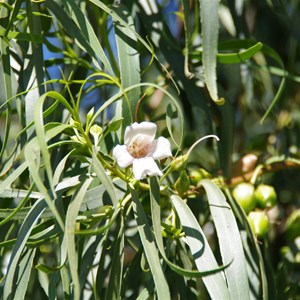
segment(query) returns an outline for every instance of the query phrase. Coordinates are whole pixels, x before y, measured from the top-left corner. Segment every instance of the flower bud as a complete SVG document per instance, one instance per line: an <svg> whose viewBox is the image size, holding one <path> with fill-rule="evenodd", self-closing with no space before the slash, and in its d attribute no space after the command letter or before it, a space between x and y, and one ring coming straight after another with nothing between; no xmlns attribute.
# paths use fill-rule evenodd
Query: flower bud
<svg viewBox="0 0 300 300"><path fill-rule="evenodd" d="M103 130L102 129L99 125L95 124L90 128L90 133L94 138L94 143L97 147L99 139L99 138L102 133Z"/></svg>
<svg viewBox="0 0 300 300"><path fill-rule="evenodd" d="M94 108L93 106L87 114L87 117L86 118L88 124L89 122L92 118L94 114Z"/></svg>
<svg viewBox="0 0 300 300"><path fill-rule="evenodd" d="M179 194L183 194L189 190L190 186L190 182L187 174L185 170L181 171L180 175L176 181L174 185L174 187L178 192Z"/></svg>
<svg viewBox="0 0 300 300"><path fill-rule="evenodd" d="M188 156L186 155L181 155L183 156L179 156L172 161L171 166L171 170L179 171L183 170L186 166L188 160Z"/></svg>

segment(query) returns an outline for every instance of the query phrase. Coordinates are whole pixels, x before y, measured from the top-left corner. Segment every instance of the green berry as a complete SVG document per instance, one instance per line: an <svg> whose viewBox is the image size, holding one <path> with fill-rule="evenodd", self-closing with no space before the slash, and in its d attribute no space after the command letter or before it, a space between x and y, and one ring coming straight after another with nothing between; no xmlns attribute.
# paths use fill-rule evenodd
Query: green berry
<svg viewBox="0 0 300 300"><path fill-rule="evenodd" d="M246 213L250 212L251 211L255 208L256 204L256 200L254 196L254 187L252 184L243 182L237 185L233 190L232 194L235 200L239 203Z"/></svg>
<svg viewBox="0 0 300 300"><path fill-rule="evenodd" d="M258 238L264 238L268 232L269 228L269 220L265 212L261 211L253 211L249 213L248 217L248 221L253 232Z"/></svg>
<svg viewBox="0 0 300 300"><path fill-rule="evenodd" d="M264 184L260 184L256 189L254 193L255 199L256 197L257 206L263 209L272 207L276 204L277 200L277 195L275 190L272 186Z"/></svg>
<svg viewBox="0 0 300 300"><path fill-rule="evenodd" d="M190 177L189 175L192 184L197 185L203 178L202 174L200 174L202 173L198 171L200 170L194 170L196 169L190 171Z"/></svg>

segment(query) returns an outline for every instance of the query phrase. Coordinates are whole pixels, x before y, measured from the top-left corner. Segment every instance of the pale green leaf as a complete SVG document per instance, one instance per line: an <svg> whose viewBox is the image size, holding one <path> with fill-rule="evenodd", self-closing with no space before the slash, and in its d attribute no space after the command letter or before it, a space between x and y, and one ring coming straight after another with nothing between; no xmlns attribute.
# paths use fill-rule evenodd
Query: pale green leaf
<svg viewBox="0 0 300 300"><path fill-rule="evenodd" d="M140 202L136 192L132 186L129 186L133 201L133 207L135 218L138 228L139 233L143 246L144 251L152 274L157 293L158 299L170 299L170 293L168 285L161 265L158 253L158 249L156 247L153 234L149 225L146 215L142 206Z"/></svg>
<svg viewBox="0 0 300 300"><path fill-rule="evenodd" d="M250 299L250 291L248 281L244 252L242 243L235 217L224 195L218 187L212 181L205 179L200 182L206 191L210 209L218 237L220 250L223 262L224 264L233 259L232 263L225 269L226 277L231 299Z"/></svg>
<svg viewBox="0 0 300 300"><path fill-rule="evenodd" d="M117 200L115 190L111 180L107 174L103 166L97 157L97 150L94 146L93 148L92 159L92 165L95 172L98 177L103 185L105 186L106 190L110 197L113 206L114 204L114 207L117 203Z"/></svg>
<svg viewBox="0 0 300 300"><path fill-rule="evenodd" d="M84 13L80 9L77 3L72 0L65 0L71 12L71 17L78 27L93 51L94 51L93 56L92 56L95 64L100 70L102 69L99 63L102 62L106 71L110 73L110 75L114 75L114 73L110 63L99 41L99 39L96 35L88 19Z"/></svg>
<svg viewBox="0 0 300 300"><path fill-rule="evenodd" d="M140 69L139 54L137 46L137 36L134 34L135 30L133 20L125 6L121 5L114 8L115 11L122 20L127 23L131 30L127 27L123 26L113 15L114 27L115 27L116 43L118 51L119 67L120 71L121 83L123 89L140 83L141 80L140 75ZM118 103L117 111L120 115L119 118L123 117L123 124L122 133L124 133L126 127L132 123L134 119L135 111L137 107L141 92L139 85L137 87L124 95L123 101Z"/></svg>
<svg viewBox="0 0 300 300"><path fill-rule="evenodd" d="M78 271L78 258L77 254L75 241L76 221L79 211L80 207L85 196L87 190L91 183L94 178L87 178L74 196L72 201L68 208L66 215L65 231L63 247L66 247L66 249L62 249L61 248L62 252L67 251L68 260L72 279L73 283L74 293L74 299L79 300L81 291L80 290L80 285Z"/></svg>
<svg viewBox="0 0 300 300"><path fill-rule="evenodd" d="M219 2L218 0L200 0L200 4L201 12L200 16L202 27L203 48L202 57L203 64L204 70L204 76L206 85L209 93L212 99L217 103L223 104L224 99L219 99L217 85L217 77L216 73L218 44L219 24L218 8Z"/></svg>
<svg viewBox="0 0 300 300"><path fill-rule="evenodd" d="M120 213L120 219L116 221L117 226L118 230L118 234L111 249L112 255L111 254L112 260L110 274L109 279L109 283L106 292L105 299L109 300L114 299L120 299L120 295L122 286L123 273L124 253L124 240L125 236L124 227L124 215Z"/></svg>
<svg viewBox="0 0 300 300"><path fill-rule="evenodd" d="M196 263L197 269L200 271L205 271L216 270L218 266L217 262L205 236L198 222L192 212L184 201L179 197L174 194L171 198L172 203L175 208L181 223L184 231L186 235L186 239ZM203 281L206 287L211 298L216 300L223 299L231 299L228 288L226 284L224 276L223 271L210 275L203 277ZM226 262L227 264L230 260Z"/></svg>
<svg viewBox="0 0 300 300"><path fill-rule="evenodd" d="M25 299L26 292L27 290L30 277L33 267L34 260L36 251L36 248L34 248L26 251L24 255L22 255L21 259L18 266L18 276L14 298L15 299Z"/></svg>
<svg viewBox="0 0 300 300"><path fill-rule="evenodd" d="M35 202L35 203L29 212L21 227L16 241L12 252L4 286L3 299L8 299L15 289L14 282L14 277L18 268L18 264L27 241L33 228L38 221L46 206L43 198Z"/></svg>

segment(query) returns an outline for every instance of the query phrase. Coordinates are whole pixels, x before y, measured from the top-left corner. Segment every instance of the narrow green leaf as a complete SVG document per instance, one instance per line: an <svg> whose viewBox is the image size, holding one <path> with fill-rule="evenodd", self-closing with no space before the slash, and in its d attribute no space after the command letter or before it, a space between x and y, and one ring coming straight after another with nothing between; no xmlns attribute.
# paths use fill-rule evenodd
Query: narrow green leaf
<svg viewBox="0 0 300 300"><path fill-rule="evenodd" d="M7 32L7 37L10 41L10 39L15 39L18 41L24 41L28 42L32 41L37 44L38 43L42 44L44 42L44 38L43 35L26 33L22 32L12 31L11 30ZM6 36L6 31L1 25L0 28L0 36L1 38L5 38Z"/></svg>
<svg viewBox="0 0 300 300"><path fill-rule="evenodd" d="M175 145L179 148L180 142L182 140L182 136L179 141L179 142L176 141L173 133L172 126L172 121L174 117L175 114L176 116L176 112L174 112L172 104L168 104L166 111L166 122L168 130L170 134L170 136Z"/></svg>
<svg viewBox="0 0 300 300"><path fill-rule="evenodd" d="M40 150L42 154L43 160L48 178L50 187L53 194L55 193L54 189L53 180L53 176L51 164L50 155L48 150L44 127L43 110L43 105L46 98L46 94L45 94L38 99L35 105L34 112L34 121L37 140Z"/></svg>
<svg viewBox="0 0 300 300"><path fill-rule="evenodd" d="M284 64L281 58L277 52L270 47L265 45L264 46L262 50L265 53L272 58L277 62L284 72L284 75L281 80L280 84L276 93L272 101L262 118L260 122L263 123L264 121L268 116L280 98L282 94L286 84L286 75Z"/></svg>
<svg viewBox="0 0 300 300"><path fill-rule="evenodd" d="M242 51L235 53L217 53L217 62L223 64L230 64L241 63L251 58L258 52L263 48L263 44L261 42L257 42L257 43ZM201 56L202 52L195 52L191 53L191 58L194 58L203 59L199 56Z"/></svg>
<svg viewBox="0 0 300 300"><path fill-rule="evenodd" d="M32 37L32 42L30 44L27 55L30 55L31 59L26 67L26 71L31 75L23 77L25 80L24 85L26 89L30 89L33 86L37 86L37 89L29 90L25 97L25 101L26 125L33 121L34 115L35 106L40 96L45 93L45 85L43 84L45 80L44 67L44 62L42 44L36 44L33 42L33 38L35 34L41 34L41 28L40 19L32 15L33 11L38 10L38 5L30 0L26 0L26 10L28 21L28 25L30 33ZM33 129L29 128L28 131L28 135L32 134Z"/></svg>
<svg viewBox="0 0 300 300"><path fill-rule="evenodd" d="M73 17L75 18L75 20L67 14L66 10L53 0L45 1L45 4L49 9L56 17L57 19L67 31L68 34L74 39L76 43L82 50L87 52L91 57L93 61L99 70L103 70L100 65L98 59L101 59L108 71L113 73L110 64L107 59L105 55L101 46L97 40L93 31L85 16L79 10L78 5L72 4L72 1L68 1L73 10L75 9ZM96 52L96 51L99 51L99 57Z"/></svg>
<svg viewBox="0 0 300 300"><path fill-rule="evenodd" d="M268 290L268 285L267 281L266 274L263 257L257 240L253 233L247 220L247 217L243 209L236 202L233 198L228 188L225 191L228 199L233 210L240 223L245 230L247 234L241 231L241 237L244 246L247 266L248 276L250 282L251 290L250 288L251 293L255 295L255 298L261 298L265 300L269 299Z"/></svg>
<svg viewBox="0 0 300 300"><path fill-rule="evenodd" d="M218 9L219 1L217 0L199 0L200 2L201 12L200 16L202 27L203 48L202 57L203 64L205 81L207 88L212 99L214 101L218 104L223 104L224 100L223 97L219 99L217 87L217 77L216 72L218 43L219 23Z"/></svg>
<svg viewBox="0 0 300 300"><path fill-rule="evenodd" d="M15 22L18 14L22 5L23 1L21 0L16 0L12 7L10 7L9 10L12 10L9 17L10 17L9 21L5 29L5 32L3 36L4 38L8 37L10 29L12 28L14 20ZM8 7L6 7L7 8L8 10ZM3 11L3 8L2 9Z"/></svg>
<svg viewBox="0 0 300 300"><path fill-rule="evenodd" d="M136 300L147 300L151 298L149 292L145 287L140 293Z"/></svg>
<svg viewBox="0 0 300 300"><path fill-rule="evenodd" d="M132 34L136 36L137 40L148 50L160 65L161 67L168 75L170 79L178 90L177 86L171 75L169 73L165 66L162 64L154 52L152 47L132 28L115 12L115 8L118 6L112 6L108 7L106 4L101 1L95 0L90 0L88 1L94 4L100 8L108 14L116 21L117 21L128 30L132 32Z"/></svg>
<svg viewBox="0 0 300 300"><path fill-rule="evenodd" d="M1 182L0 183L0 194L2 194L2 193L5 189L10 187L10 186L15 180L19 178L22 173L28 168L28 163L25 161L16 169L5 179Z"/></svg>
<svg viewBox="0 0 300 300"><path fill-rule="evenodd" d="M217 262L205 236L195 217L187 205L179 196L173 195L171 198L172 203L175 208L181 223L184 231L186 235L187 242L189 246L196 263L197 269L203 271L216 270L218 266ZM223 271L210 275L203 277L203 281L212 299L217 299L215 300L224 299L231 299L224 277ZM226 262L229 263L232 258Z"/></svg>
<svg viewBox="0 0 300 300"><path fill-rule="evenodd" d="M218 53L217 56L217 60L219 63L228 64L240 63L251 58L258 52L262 49L263 45L263 44L259 42L247 49L239 52L237 53L222 53L224 54Z"/></svg>
<svg viewBox="0 0 300 300"><path fill-rule="evenodd" d="M120 213L119 217L121 218L117 222L118 234L111 249L112 255L112 260L110 273L109 278L109 283L106 292L105 299L109 300L114 299L120 299L120 295L122 287L123 272L124 254L124 215Z"/></svg>
<svg viewBox="0 0 300 300"><path fill-rule="evenodd" d="M6 99L10 99L11 98L13 94L12 87L11 68L10 55L10 51L9 46L4 39L0 39L1 56L1 60L3 69L4 84L5 94ZM11 105L10 103L7 103L6 110L6 117L4 129L4 134L2 143L0 151L0 156L1 158L6 149L7 144L9 136L11 121L12 112ZM0 13L1 18L5 19L7 16L7 11L3 7Z"/></svg>
<svg viewBox="0 0 300 300"><path fill-rule="evenodd" d="M39 264L35 266L36 269L46 274L50 274L60 270L63 267L61 266L55 267L51 267L43 264Z"/></svg>
<svg viewBox="0 0 300 300"><path fill-rule="evenodd" d="M87 41L94 52L95 50L94 54L103 64L106 71L110 73L110 75L114 75L114 73L110 63L100 43L98 38L95 33L88 19L84 13L80 10L80 6L72 0L66 0L63 2L66 2L71 12L71 17L72 19L76 24L80 30L80 31ZM100 70L102 69L99 64L98 59L96 63L96 64ZM93 57L95 62L95 57L91 56Z"/></svg>
<svg viewBox="0 0 300 300"><path fill-rule="evenodd" d="M140 71L139 52L137 46L137 39L136 34L132 33L135 31L133 20L129 13L124 5L120 5L114 8L114 10L117 14L130 28L124 26L113 16L118 54L121 82L123 89L140 83L141 80L140 75ZM138 87L125 94L122 102L119 101L117 110L119 114L119 118L123 117L123 122L122 135L124 132L126 127L132 123L134 119L135 111L137 107L141 92L139 85Z"/></svg>
<svg viewBox="0 0 300 300"><path fill-rule="evenodd" d="M235 217L224 195L218 187L211 181L205 178L200 182L206 191L210 209L213 219L218 237L220 250L223 262L225 263L233 259L233 262L225 270L226 277L231 299L250 299L250 291L248 281L244 252L240 235Z"/></svg>
<svg viewBox="0 0 300 300"><path fill-rule="evenodd" d="M38 275L38 281L43 290L45 294L48 298L50 300L48 290L49 284L50 286L50 281L48 276L47 274L43 272L37 271Z"/></svg>
<svg viewBox="0 0 300 300"><path fill-rule="evenodd" d="M11 213L4 218L4 219L0 221L0 226L1 226L9 221L15 217L20 211L25 204L26 204L30 197L31 191L32 193L33 186L34 185L32 185L27 193L20 203L19 203L17 207L11 210Z"/></svg>
<svg viewBox="0 0 300 300"><path fill-rule="evenodd" d="M44 186L44 182L39 173L40 163L40 150L39 143L37 137L28 142L25 148L24 153L26 161L28 165L30 173L36 186L43 195L48 206L51 210L57 221L63 230L64 225L61 217L56 207L52 198L55 196L54 194L50 195L47 188ZM45 139L42 143L46 143L50 139L54 137L58 134L70 126L66 124L59 124L50 129L46 131L46 134L42 133Z"/></svg>
<svg viewBox="0 0 300 300"><path fill-rule="evenodd" d="M29 212L21 227L16 241L13 250L10 260L4 286L3 299L9 299L16 287L14 285L14 279L18 266L19 261L23 252L25 245L30 235L33 228L38 221L46 206L44 199L43 198L35 202L35 203Z"/></svg>
<svg viewBox="0 0 300 300"><path fill-rule="evenodd" d="M165 300L170 299L170 293L168 285L165 276L163 272L158 253L158 249L156 247L153 234L150 227L146 216L143 208L139 200L136 192L133 187L134 186L128 185L132 196L133 202L133 208L136 222L137 222L139 234L141 239L146 257L151 271L156 289L158 299L163 299Z"/></svg>
<svg viewBox="0 0 300 300"><path fill-rule="evenodd" d="M28 249L23 257L22 255L20 262L18 266L18 279L16 283L16 288L15 292L14 299L25 299L25 296L30 278L30 273L31 275L34 260L36 251L36 249L29 249L29 251Z"/></svg>
<svg viewBox="0 0 300 300"><path fill-rule="evenodd" d="M63 159L60 161L55 170L53 177L53 185L55 186L59 184L61 175L62 175L64 170L65 170L65 165L69 157L72 152L71 150L67 155L65 155ZM57 187L55 190L57 191Z"/></svg>
<svg viewBox="0 0 300 300"><path fill-rule="evenodd" d="M83 290L86 283L87 283L87 279L89 274L92 270L94 266L95 262L95 253L97 253L99 248L102 247L103 242L105 238L105 236L98 234L93 241L91 241L85 245L85 247L83 251L83 255L81 259L81 265L79 271L80 271L79 275L79 279L81 286L81 290Z"/></svg>
<svg viewBox="0 0 300 300"><path fill-rule="evenodd" d="M224 95L226 95L227 100L228 99L220 109L220 126L216 126L216 134L220 140L217 144L220 164L223 173L225 178L229 178L232 173L232 158L234 147L233 148L234 143L234 139L236 134L235 129L235 121L234 117L235 111L234 106L230 98L222 87L219 87L220 92Z"/></svg>
<svg viewBox="0 0 300 300"><path fill-rule="evenodd" d="M23 198L27 196L29 196L30 199L37 199L41 197L42 195L41 193L37 192L32 192L29 188L29 190L18 189L14 188L9 188L7 189L3 189L5 190L0 193L0 198L14 198L18 199ZM0 218L2 218L1 216Z"/></svg>
<svg viewBox="0 0 300 300"><path fill-rule="evenodd" d="M201 277L205 276L219 272L223 270L223 268L212 269L208 271L201 272L194 270L185 269L171 262L167 257L165 252L164 247L161 228L161 216L160 199L160 195L159 184L156 177L151 177L149 182L151 189L150 188L151 213L153 225L153 229L156 242L161 255L170 268L177 273L182 276L189 277Z"/></svg>
<svg viewBox="0 0 300 300"><path fill-rule="evenodd" d="M262 118L260 122L263 123L274 107L280 98L282 94L285 87L286 81L286 80L289 76L288 72L285 69L284 63L278 53L272 48L264 44L262 48L259 50L262 52L273 59L280 66L281 70L281 71L276 74L277 75L282 77L280 84L274 97L271 103ZM229 49L235 49L233 48L239 49L247 47L254 47L257 43L254 41L250 39L246 39L244 40L230 40L224 41L221 43L219 48L224 50ZM267 71L271 72L272 68L272 66L270 71L269 69L271 68L266 68L266 72ZM263 70L266 66L260 66Z"/></svg>
<svg viewBox="0 0 300 300"><path fill-rule="evenodd" d="M67 251L68 259L70 270L71 275L73 283L74 295L74 300L79 300L81 291L80 290L80 285L78 271L78 259L76 250L75 237L76 225L76 221L79 211L82 202L85 196L87 190L91 183L94 178L87 178L74 196L72 201L68 208L66 215L66 219L64 240L63 247L65 246ZM64 249L61 250L64 251Z"/></svg>
<svg viewBox="0 0 300 300"><path fill-rule="evenodd" d="M158 6L156 1L139 1L139 6L141 7L140 16L143 21L144 27L151 39L151 40L163 55L170 66L172 66L172 70L176 76L176 77L186 94L186 100L195 107L201 107L209 117L209 112L203 90L199 88L198 82L198 78L188 78L185 71L186 59L178 49L178 42L167 29L168 27L163 21L165 18L161 10ZM195 16L198 20L198 12L195 12ZM181 0L186 2L186 0Z"/></svg>
<svg viewBox="0 0 300 300"><path fill-rule="evenodd" d="M95 172L98 177L103 185L105 186L106 190L109 195L113 206L116 206L117 204L117 200L115 191L112 181L106 173L106 172L100 161L98 160L97 155L97 150L94 146L93 148L92 159L92 165Z"/></svg>
<svg viewBox="0 0 300 300"><path fill-rule="evenodd" d="M184 20L185 39L185 43L184 56L185 57L184 64L184 72L186 77L190 79L195 75L189 71L189 61L190 49L192 45L192 36L193 34L198 28L195 29L191 28L190 21L191 10L190 7L190 2L183 0L181 0L182 8L183 8Z"/></svg>

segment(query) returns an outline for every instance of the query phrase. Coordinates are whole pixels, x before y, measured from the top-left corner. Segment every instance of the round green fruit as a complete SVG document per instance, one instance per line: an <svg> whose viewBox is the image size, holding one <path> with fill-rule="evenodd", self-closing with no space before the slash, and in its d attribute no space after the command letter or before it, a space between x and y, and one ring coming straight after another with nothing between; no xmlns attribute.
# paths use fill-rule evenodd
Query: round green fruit
<svg viewBox="0 0 300 300"><path fill-rule="evenodd" d="M253 211L251 212L250 212L247 218L248 218L248 221L253 232L258 238L264 238L268 232L269 228L269 220L266 214L262 211Z"/></svg>
<svg viewBox="0 0 300 300"><path fill-rule="evenodd" d="M254 187L252 184L243 182L237 185L233 190L232 194L235 200L239 203L246 213L250 212L251 211L255 208L256 204L256 200L254 196Z"/></svg>
<svg viewBox="0 0 300 300"><path fill-rule="evenodd" d="M200 171L198 170L193 169L193 170L190 171L190 177L189 175L192 184L197 185L203 178L203 177Z"/></svg>
<svg viewBox="0 0 300 300"><path fill-rule="evenodd" d="M263 209L272 207L276 204L277 200L277 195L275 190L272 186L264 184L260 184L256 189L254 193L255 199L256 197L257 206Z"/></svg>

